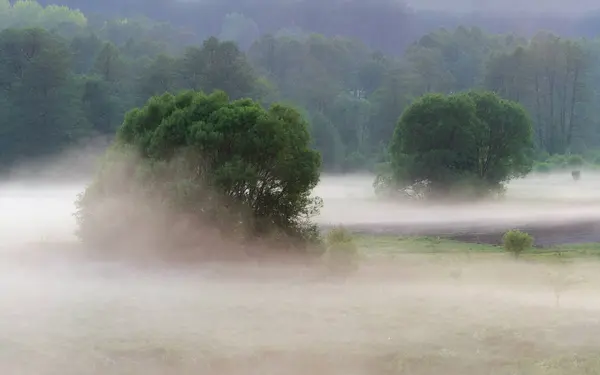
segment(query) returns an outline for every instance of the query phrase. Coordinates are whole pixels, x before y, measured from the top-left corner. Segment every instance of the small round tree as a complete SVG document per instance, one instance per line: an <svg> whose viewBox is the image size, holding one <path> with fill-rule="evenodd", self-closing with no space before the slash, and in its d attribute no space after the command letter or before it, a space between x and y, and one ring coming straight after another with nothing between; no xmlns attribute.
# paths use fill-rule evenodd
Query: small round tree
<svg viewBox="0 0 600 375"><path fill-rule="evenodd" d="M513 254L515 258L519 257L521 253L531 248L535 239L527 233L516 230L510 230L504 234L503 239L503 245L505 250Z"/></svg>
<svg viewBox="0 0 600 375"><path fill-rule="evenodd" d="M466 192L469 198L502 189L503 183L515 177L523 176L531 170L533 159L532 125L524 109L517 103L502 99L493 93L472 91L453 95L427 94L417 100L406 109L400 118L391 142L390 147L394 184L404 186L416 186L429 197L446 197Z"/></svg>
<svg viewBox="0 0 600 375"><path fill-rule="evenodd" d="M310 147L310 137L307 124L293 108L277 104L266 110L250 99L231 101L223 91L207 95L201 92L188 91L177 95L167 94L151 98L143 107L132 110L126 116L96 178L77 202L77 214L80 238L89 243L110 244L132 238L134 229L139 228L138 235L166 241L174 236L170 230L175 225L173 217L182 217L195 222L198 228L209 225L234 233L257 236L275 232L285 234L287 238L316 238L318 232L308 219L317 212L320 202L310 194L319 181L320 155ZM147 225L152 217L154 229L148 230Z"/></svg>

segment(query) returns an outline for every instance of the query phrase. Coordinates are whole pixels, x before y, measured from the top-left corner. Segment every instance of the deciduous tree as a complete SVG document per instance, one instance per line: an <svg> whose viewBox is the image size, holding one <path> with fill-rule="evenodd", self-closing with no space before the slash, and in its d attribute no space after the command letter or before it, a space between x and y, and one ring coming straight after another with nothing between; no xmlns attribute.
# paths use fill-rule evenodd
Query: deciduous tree
<svg viewBox="0 0 600 375"><path fill-rule="evenodd" d="M151 98L144 107L130 111L119 129L112 153L93 183L77 203L81 238L92 243L131 238L128 230L147 219L146 212L137 207L130 211L117 207L113 210L107 210L108 202L116 198L123 199L123 193L133 201L141 197L148 197L164 211L169 210L194 216L204 222L208 221L224 230L238 230L255 235L276 231L295 238L314 237L315 230L307 220L319 206L310 193L319 181L320 155L311 148L307 124L297 111L277 103L267 110L249 99L230 101L225 93L219 91L207 96L201 92L186 91L177 95L167 94ZM119 152L136 154L139 158L136 163L123 165L109 160Z"/></svg>
<svg viewBox="0 0 600 375"><path fill-rule="evenodd" d="M471 198L473 193L484 193L500 188L503 182L528 172L531 168L532 134L531 123L522 107L488 92L468 92L446 96L441 94L427 94L417 100L406 109L400 118L390 147L395 179L395 183L402 187L411 186L423 186L431 197L448 197L463 191L455 191L469 188Z"/></svg>

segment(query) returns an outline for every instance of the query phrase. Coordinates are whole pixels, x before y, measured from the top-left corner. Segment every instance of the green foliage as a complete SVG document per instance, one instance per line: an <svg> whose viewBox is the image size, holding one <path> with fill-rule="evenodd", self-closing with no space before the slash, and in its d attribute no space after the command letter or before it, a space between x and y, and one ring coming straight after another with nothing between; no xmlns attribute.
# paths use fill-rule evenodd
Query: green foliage
<svg viewBox="0 0 600 375"><path fill-rule="evenodd" d="M11 5L9 0L0 0L0 18L3 28L30 27L41 27L49 30L66 29L70 26L77 28L82 28L87 26L87 20L83 13L77 10L73 10L64 6L50 5L45 8L35 1L29 0L17 0Z"/></svg>
<svg viewBox="0 0 600 375"><path fill-rule="evenodd" d="M594 167L596 159L595 158L594 152L587 154L585 158L580 155L567 155L557 154L550 156L540 157L538 162L535 163L533 170L538 173L561 172L574 172L579 170L584 167Z"/></svg>
<svg viewBox="0 0 600 375"><path fill-rule="evenodd" d="M516 259L523 252L530 249L533 245L534 239L532 236L527 233L516 230L510 230L504 234L503 239L503 244L505 251L512 253Z"/></svg>
<svg viewBox="0 0 600 375"><path fill-rule="evenodd" d="M290 237L311 240L317 237L316 228L308 221L318 210L320 201L310 195L319 180L320 156L309 148L310 140L306 122L294 109L276 104L266 110L250 99L231 101L225 93L219 91L207 96L203 92L186 91L177 95L167 94L153 97L142 107L128 112L106 161L96 180L79 201L78 214L81 238L94 243L102 227L102 241L124 235L121 228L105 225L117 216L123 216L118 210L105 212L100 219L97 212L98 206L133 190L135 195L160 204L159 209L188 214L212 223L234 235L265 235L273 231L281 232ZM138 220L144 220L145 211L134 212Z"/></svg>
<svg viewBox="0 0 600 375"><path fill-rule="evenodd" d="M544 162L542 163L536 163L534 166L533 170L538 173L546 174L551 172L552 170L552 168L550 164Z"/></svg>
<svg viewBox="0 0 600 375"><path fill-rule="evenodd" d="M8 29L0 32L0 78L2 89L0 93L0 115L4 120L0 126L0 146L1 152L0 168L26 158L46 156L80 138L90 131L90 127L78 102L80 88L69 70L70 63L68 49L63 40L41 29Z"/></svg>
<svg viewBox="0 0 600 375"><path fill-rule="evenodd" d="M187 49L181 62L182 78L188 80L188 87L195 90L203 90L207 92L211 92L216 89L223 90L231 97L235 99L246 97L253 97L256 92L256 77L251 66L247 62L244 55L233 42L220 42L217 38L212 37L203 42L202 48L192 47Z"/></svg>
<svg viewBox="0 0 600 375"><path fill-rule="evenodd" d="M327 250L323 256L326 264L332 272L346 274L357 270L359 265L359 259L358 248L351 233L346 229L342 227L336 227L328 232L326 239Z"/></svg>
<svg viewBox="0 0 600 375"><path fill-rule="evenodd" d="M323 155L323 170L330 172L372 171L375 164L381 162L380 153L392 138L399 116L416 100L426 94L460 92L476 88L491 90L503 98L523 105L533 124L532 136L538 161L548 163L553 170L569 168L568 159L548 161L549 155L583 153L600 146L600 113L595 105L600 99L600 65L595 63L600 56L600 39L570 40L543 31L528 39L507 35L487 33L476 27L432 30L413 41L396 42L402 33L391 33L384 44L411 46L395 55L386 55L373 45L353 39L364 31L332 37L312 33L299 24L288 31L260 22L260 14L247 9L221 8L215 29L195 34L177 24L170 25L139 16L111 19L90 15L89 19L79 11L56 5L42 6L33 0L6 1L0 2L0 24L5 28L42 28L58 40L61 62L51 58L35 63L40 74L31 76L53 77L66 61L66 85L51 94L63 98L52 102L53 122L70 125L54 127L57 134L66 131L61 139L49 138L46 152L58 152L68 145L99 134L112 136L129 109L141 106L152 96L189 89L205 91L224 90L232 99L251 98L267 106L275 102L285 102L304 111L316 149ZM46 111L29 111L36 106L15 98L22 93L35 90L36 79L24 80L17 74L10 82L19 81L20 91L6 87L0 94L0 111L11 119L0 126L0 132L11 133L10 139L25 143L32 137L30 130L42 126ZM9 167L14 161L41 155L26 148L9 146L0 157L0 167ZM409 177L410 166L417 162L408 157L404 162L393 164L397 176ZM514 167L500 164L493 169L499 175ZM468 174L460 178L460 184L478 179ZM478 116L493 102L482 100ZM14 49L27 51L27 45L20 42ZM594 157L585 156L586 166L594 163ZM261 29L274 31L272 35L260 35ZM498 178L486 172L489 181ZM406 190L404 184L391 190ZM205 38L217 34L221 40ZM482 186L495 184L486 180Z"/></svg>
<svg viewBox="0 0 600 375"><path fill-rule="evenodd" d="M502 184L512 178L525 175L531 170L533 149L531 124L524 110L516 103L501 99L494 94L486 92L468 92L446 96L439 94L427 94L417 100L407 108L400 118L390 146L394 182L399 185L404 184L410 186L425 185L427 194L433 197L446 197L465 192L466 187L470 188L468 196L483 194L502 189Z"/></svg>
<svg viewBox="0 0 600 375"><path fill-rule="evenodd" d="M585 161L581 155L572 155L568 157L567 162L568 166L577 168L583 166Z"/></svg>
<svg viewBox="0 0 600 375"><path fill-rule="evenodd" d="M210 39L201 47L194 47L182 56L167 56L159 41L170 36L166 28L156 39L153 27L138 21L120 20L105 23L100 30L72 34L71 40L61 37L62 32L53 33L40 29L8 29L0 32L0 57L3 67L0 71L2 90L0 90L0 113L6 121L0 126L0 146L2 150L0 157L0 170L8 169L23 160L40 157L59 152L69 146L99 135L113 136L128 109L145 104L150 96L192 88L208 91L224 89L234 98L266 96L265 87L235 45ZM29 8L60 15L66 8L36 6L34 2L18 2L14 5L23 11ZM75 17L76 13L66 15ZM134 34L138 39L131 39Z"/></svg>

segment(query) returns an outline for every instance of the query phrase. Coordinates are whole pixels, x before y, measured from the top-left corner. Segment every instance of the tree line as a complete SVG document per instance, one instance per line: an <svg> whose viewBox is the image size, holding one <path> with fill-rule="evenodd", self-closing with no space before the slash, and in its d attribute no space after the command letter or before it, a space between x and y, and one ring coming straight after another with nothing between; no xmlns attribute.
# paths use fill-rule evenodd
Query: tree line
<svg viewBox="0 0 600 375"><path fill-rule="evenodd" d="M387 147L399 117L407 106L423 95L430 93L449 94L474 89L490 90L523 106L533 121L534 141L538 155L582 153L600 146L600 112L596 105L600 89L599 40L568 39L546 32L539 32L529 39L512 34L487 34L480 29L461 26L453 29L440 29L422 36L407 47L401 57L383 53L371 45L346 37L332 37L290 29L258 37L240 49L240 37L253 35L251 22L244 15L230 16L219 36L206 39L169 25L142 18L101 20L64 7L54 6L44 7L33 1L18 1L12 5L6 0L0 3L0 19L5 28L0 34L0 117L0 165L5 168L27 158L43 157L98 135L113 135L129 109L143 105L151 96L184 90L225 91L231 99L250 98L266 106L279 102L289 104L298 110L308 122L314 146L321 154L323 170L340 172L370 169L388 159Z"/></svg>

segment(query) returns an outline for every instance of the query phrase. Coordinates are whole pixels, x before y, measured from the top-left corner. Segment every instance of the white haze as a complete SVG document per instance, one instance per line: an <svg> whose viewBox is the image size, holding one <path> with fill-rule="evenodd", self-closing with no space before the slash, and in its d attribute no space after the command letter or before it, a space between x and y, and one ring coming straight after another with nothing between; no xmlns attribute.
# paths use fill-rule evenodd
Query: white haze
<svg viewBox="0 0 600 375"><path fill-rule="evenodd" d="M322 184L316 189L315 194L323 198L326 203L317 222L325 224L382 224L447 226L452 225L466 227L473 225L498 226L531 224L535 223L552 224L587 222L600 219L600 174L584 171L582 180L574 181L569 172L540 176L532 176L510 183L504 200L466 204L429 205L383 200L377 198L372 187L373 176L330 177L326 176L322 178Z"/></svg>
<svg viewBox="0 0 600 375"><path fill-rule="evenodd" d="M167 267L147 269L83 259L68 253L82 250L73 246L73 201L84 185L23 182L0 186L0 301L0 373L24 375L151 375L176 374L371 375L592 374L600 370L600 271L595 261L555 269L540 264L516 263L499 256L472 260L410 256L366 262L358 274L346 280L326 279L320 270L298 267L202 265L184 270ZM326 200L321 222L411 221L432 222L461 220L492 221L535 219L571 220L579 217L596 218L599 177L585 172L581 181L574 184L569 174L522 180L510 185L507 202L448 207L419 207L375 201L369 176L325 177L316 192ZM549 276L557 273L585 280L562 295L560 307L556 307Z"/></svg>
<svg viewBox="0 0 600 375"><path fill-rule="evenodd" d="M409 0L405 2L413 9L418 10L430 10L444 12L465 12L496 13L520 15L528 14L532 15L539 14L551 14L580 16L587 13L600 10L600 4L595 0L579 0L575 2L567 3L560 0L531 0L527 1L511 0L497 1L499 0L455 0L451 1L439 0Z"/></svg>

